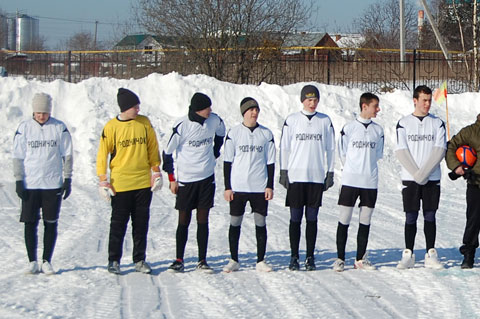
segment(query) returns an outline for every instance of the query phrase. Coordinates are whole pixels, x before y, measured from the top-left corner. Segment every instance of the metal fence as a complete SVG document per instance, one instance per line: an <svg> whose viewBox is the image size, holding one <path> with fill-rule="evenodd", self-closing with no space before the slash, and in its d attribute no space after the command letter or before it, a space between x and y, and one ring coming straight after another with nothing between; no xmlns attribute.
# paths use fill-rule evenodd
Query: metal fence
<svg viewBox="0 0 480 319"><path fill-rule="evenodd" d="M256 56L247 78L242 80L244 84L258 84L262 82L282 85L311 81L360 89L373 92L389 91L395 89L412 90L416 85L424 84L433 88L438 86L444 81L448 81L449 93L456 93L479 90L473 84L473 56L453 53L447 61L439 51L408 51L405 61L400 61L398 50L348 49L314 47L312 48L283 48L274 55L266 55L269 59ZM179 50L131 50L125 51L45 51L16 52L0 51L1 65L7 69L9 76L22 76L30 79L34 78L45 81L60 79L70 82L78 82L92 77L140 78L152 73L166 74L174 71L184 75L200 73L200 68L190 60L189 55ZM235 58L224 60L224 76L219 80L239 82L231 76L238 67Z"/></svg>

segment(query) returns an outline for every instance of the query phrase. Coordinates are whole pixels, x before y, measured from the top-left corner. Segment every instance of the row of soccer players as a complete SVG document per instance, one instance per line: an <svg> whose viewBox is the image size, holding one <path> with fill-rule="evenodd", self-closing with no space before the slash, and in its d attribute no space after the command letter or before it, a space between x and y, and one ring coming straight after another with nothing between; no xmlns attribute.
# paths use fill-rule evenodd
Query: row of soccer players
<svg viewBox="0 0 480 319"><path fill-rule="evenodd" d="M256 229L258 271L271 271L272 267L264 261L267 238L266 219L269 201L273 198L275 147L272 132L258 123L260 106L254 98L244 98L239 106L244 121L231 129L225 137L225 127L220 117L212 112L210 97L196 92L191 99L188 114L175 122L167 148L163 152L163 169L168 175L170 191L177 196L175 207L179 212L176 240L176 258L168 270L180 272L184 269L183 259L192 213L196 209L198 254L197 269L208 272L212 271L206 260L209 229L208 217L215 193L214 168L224 141L224 196L230 205L229 239L231 258L224 271L229 272L239 270L238 246L242 221L247 201L252 208ZM150 273L152 269L145 260L150 204L153 192L162 187L161 163L156 135L148 118L139 114L140 99L130 90L120 88L117 95L120 114L107 123L102 132L97 158L100 194L111 202L112 210L108 250L108 272L119 274L127 221L132 218L133 258L136 271ZM64 123L51 117L51 97L45 94L37 94L33 100L33 118L20 123L14 138L14 171L17 195L22 199L21 221L25 223L25 240L29 261L29 272L55 273L50 263L57 234L56 229L62 195L65 200L71 192L72 158L71 136ZM316 86L306 85L300 93L303 110L288 116L283 127L280 145L280 184L287 189L286 204L290 209L289 233L291 253L289 269L299 270L299 246L303 214L306 219L306 270L315 270L314 252L317 233L317 217L323 193L333 185L335 134L331 120L327 115L316 111L320 97ZM419 86L413 92L414 112L398 121L396 155L402 166L403 200L406 217L404 250L398 268L412 268L415 261L413 251L418 213L422 202L426 242L425 267L443 268L434 249L436 229L435 217L440 195L440 163L447 149L444 122L429 113L432 93L427 86ZM355 203L359 200L360 211L355 268L375 269L368 259L366 252L371 219L377 196L378 174L377 162L383 155L384 136L382 127L372 120L380 110L378 96L365 92L360 98L360 115L341 129L338 147L343 167L341 192L339 198L339 219L336 238L338 258L333 265L334 270L343 272L348 229ZM477 192L479 183L472 171L464 171L460 162L447 152L447 165L458 175L468 175L469 187L467 194L467 224L462 252L465 256L462 268L472 268L478 241ZM37 262L37 230L41 207L44 221L44 252L41 265ZM450 142L449 150L466 143L461 130Z"/></svg>

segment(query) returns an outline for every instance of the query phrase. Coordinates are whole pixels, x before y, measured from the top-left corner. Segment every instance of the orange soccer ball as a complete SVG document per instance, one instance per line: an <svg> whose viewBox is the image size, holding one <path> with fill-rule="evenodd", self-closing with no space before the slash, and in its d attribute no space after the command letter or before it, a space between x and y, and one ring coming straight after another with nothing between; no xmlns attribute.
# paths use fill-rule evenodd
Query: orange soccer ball
<svg viewBox="0 0 480 319"><path fill-rule="evenodd" d="M467 145L461 145L456 151L456 156L464 168L470 168L474 166L476 162L477 158L477 154L474 148L471 147Z"/></svg>

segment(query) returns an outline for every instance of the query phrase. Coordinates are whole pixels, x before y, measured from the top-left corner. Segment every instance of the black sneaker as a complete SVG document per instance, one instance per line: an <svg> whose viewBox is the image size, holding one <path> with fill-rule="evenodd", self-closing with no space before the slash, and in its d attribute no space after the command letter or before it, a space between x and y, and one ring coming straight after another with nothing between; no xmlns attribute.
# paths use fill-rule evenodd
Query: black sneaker
<svg viewBox="0 0 480 319"><path fill-rule="evenodd" d="M472 256L465 255L464 259L461 265L461 269L472 269L474 266L474 258L470 257Z"/></svg>
<svg viewBox="0 0 480 319"><path fill-rule="evenodd" d="M184 270L184 266L183 261L177 260L176 260L168 267L167 271L172 272L183 272Z"/></svg>
<svg viewBox="0 0 480 319"><path fill-rule="evenodd" d="M112 261L114 262L109 262L107 268L108 272L112 273L113 274L120 274L120 266L118 262L116 261Z"/></svg>
<svg viewBox="0 0 480 319"><path fill-rule="evenodd" d="M316 270L315 261L313 256L309 257L308 256L305 262L305 267L307 271L312 271Z"/></svg>
<svg viewBox="0 0 480 319"><path fill-rule="evenodd" d="M291 257L291 260L289 266L289 270L294 271L296 271L300 269L298 261L298 257Z"/></svg>
<svg viewBox="0 0 480 319"><path fill-rule="evenodd" d="M196 267L196 269L202 271L206 273L213 273L213 269L209 266L205 260L200 260L202 261L199 261Z"/></svg>

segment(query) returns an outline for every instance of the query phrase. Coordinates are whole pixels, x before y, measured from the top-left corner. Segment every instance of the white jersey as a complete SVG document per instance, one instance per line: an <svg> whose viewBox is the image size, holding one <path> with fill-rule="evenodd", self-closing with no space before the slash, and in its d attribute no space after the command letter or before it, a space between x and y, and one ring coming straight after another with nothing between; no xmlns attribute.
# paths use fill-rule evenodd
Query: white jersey
<svg viewBox="0 0 480 319"><path fill-rule="evenodd" d="M249 192L264 193L267 186L268 175L267 170L267 165L274 164L276 151L272 132L267 128L261 125L252 130L244 125L240 124L232 128L227 135L224 146L224 162L232 162L231 181L231 187L234 192Z"/></svg>
<svg viewBox="0 0 480 319"><path fill-rule="evenodd" d="M177 177L178 182L193 182L202 180L214 174L216 162L213 149L215 136L225 137L225 127L221 118L216 113L211 113L209 117L204 121L203 125L198 122L189 120L188 115L176 121L173 128L173 132L165 151L166 156L175 154Z"/></svg>
<svg viewBox="0 0 480 319"><path fill-rule="evenodd" d="M21 122L15 134L13 146L13 158L23 161L25 175L24 184L27 189L53 189L60 188L63 184L63 163L64 157L73 155L72 141L71 136L65 124L51 116L43 125L40 124L32 118Z"/></svg>
<svg viewBox="0 0 480 319"><path fill-rule="evenodd" d="M344 165L342 176L342 185L368 189L376 189L378 186L378 170L377 161L383 157L384 139L384 130L380 125L370 120L359 118L347 124L341 130L338 146L340 157Z"/></svg>
<svg viewBox="0 0 480 319"><path fill-rule="evenodd" d="M427 162L434 147L446 149L446 138L444 122L436 116L429 114L423 118L414 116L413 113L404 117L398 122L396 130L397 132L397 145L396 150L408 149L413 159L419 168L423 166L425 162ZM441 180L441 171L439 163L431 174L428 180ZM414 181L414 179L408 171L402 167L401 179L407 181Z"/></svg>
<svg viewBox="0 0 480 319"><path fill-rule="evenodd" d="M289 183L300 182L324 183L326 175L326 171L333 172L334 162L335 138L333 125L329 117L325 114L316 112L312 115L306 115L301 111L289 115L284 123L280 145L280 166L281 170L288 170Z"/></svg>

